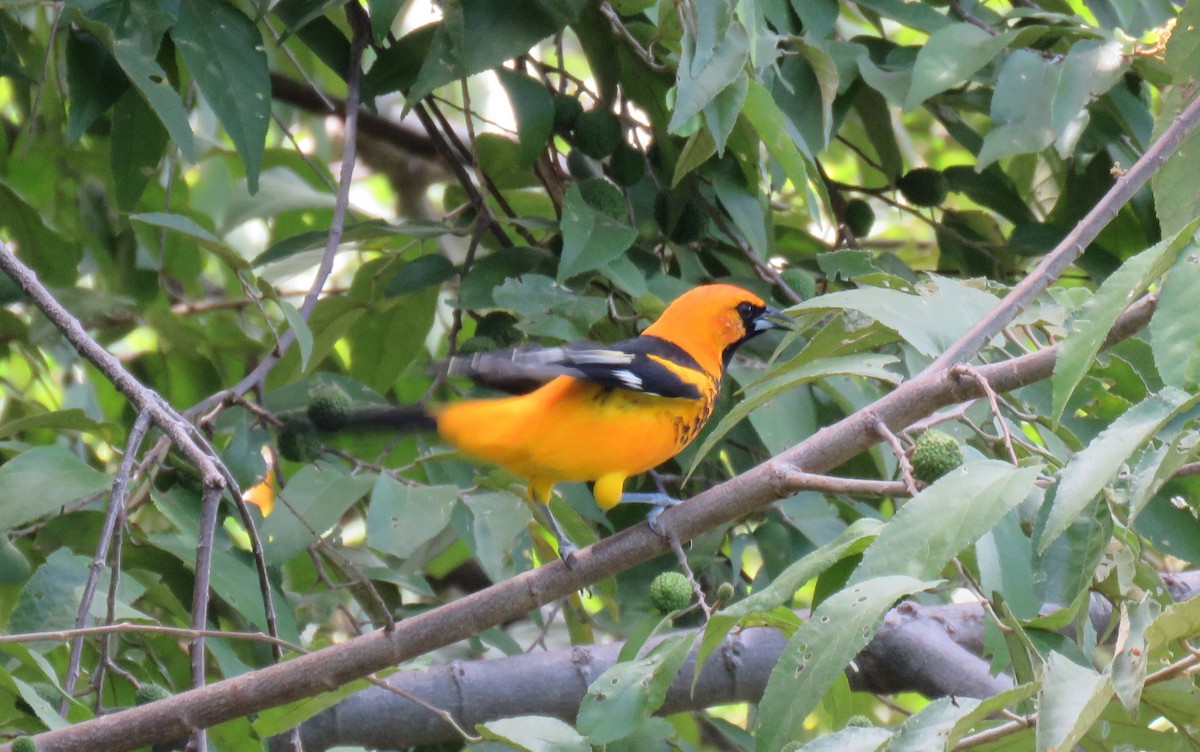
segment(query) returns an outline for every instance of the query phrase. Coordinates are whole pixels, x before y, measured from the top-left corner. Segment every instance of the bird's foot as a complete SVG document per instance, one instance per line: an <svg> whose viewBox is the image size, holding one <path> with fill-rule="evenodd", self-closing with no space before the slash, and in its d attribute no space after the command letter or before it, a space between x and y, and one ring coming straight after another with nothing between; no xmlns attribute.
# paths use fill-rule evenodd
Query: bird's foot
<svg viewBox="0 0 1200 752"><path fill-rule="evenodd" d="M666 537L665 531L659 524L659 518L665 509L680 504L681 500L660 492L625 492L620 499L620 503L644 503L653 506L647 515L647 522L653 532L661 537Z"/></svg>

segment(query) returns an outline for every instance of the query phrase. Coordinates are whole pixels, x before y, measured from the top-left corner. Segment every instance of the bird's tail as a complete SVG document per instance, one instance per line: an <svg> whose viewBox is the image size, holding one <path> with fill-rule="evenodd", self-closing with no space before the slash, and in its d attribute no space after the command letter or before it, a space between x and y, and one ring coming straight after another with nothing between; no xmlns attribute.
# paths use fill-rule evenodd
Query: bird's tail
<svg viewBox="0 0 1200 752"><path fill-rule="evenodd" d="M356 408L346 416L343 429L374 429L396 431L409 433L437 431L437 418L426 408L419 406L378 405L380 406L361 406Z"/></svg>

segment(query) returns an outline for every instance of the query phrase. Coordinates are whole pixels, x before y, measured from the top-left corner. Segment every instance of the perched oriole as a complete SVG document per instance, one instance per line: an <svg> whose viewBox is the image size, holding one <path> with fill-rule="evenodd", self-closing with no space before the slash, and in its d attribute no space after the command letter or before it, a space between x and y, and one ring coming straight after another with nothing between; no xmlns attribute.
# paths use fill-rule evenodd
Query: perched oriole
<svg viewBox="0 0 1200 752"><path fill-rule="evenodd" d="M555 483L570 481L594 481L594 500L605 510L625 499L663 505L674 502L663 495L622 495L627 478L648 471L675 456L699 433L711 414L726 365L739 345L768 329L785 327L791 320L747 290L726 283L696 287L676 299L640 336L605 346L588 343L545 349L481 354L451 362L451 371L486 381L487 377L518 378L541 386L518 396L466 400L414 410L402 408L356 410L344 428L434 429L443 440L471 456L492 462L528 480L528 496L541 504L549 504ZM561 542L567 542L554 524Z"/></svg>

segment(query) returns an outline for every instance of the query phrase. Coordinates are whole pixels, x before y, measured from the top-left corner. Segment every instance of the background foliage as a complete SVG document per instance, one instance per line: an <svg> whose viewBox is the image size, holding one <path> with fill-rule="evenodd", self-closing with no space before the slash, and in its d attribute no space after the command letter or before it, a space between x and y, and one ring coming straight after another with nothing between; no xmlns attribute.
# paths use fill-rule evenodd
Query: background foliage
<svg viewBox="0 0 1200 752"><path fill-rule="evenodd" d="M801 326L782 341L756 342L733 364L717 413L704 434L653 480L684 498L734 476L867 405L925 368L1070 232L1189 100L1197 73L1197 6L1133 0L998 2L585 0L413 2L73 0L0 9L0 234L91 334L144 384L199 424L242 489L262 481L270 465L284 486L272 515L258 519L282 639L314 650L554 559L514 479L446 452L427 437L337 436L310 462L278 457L272 417L304 407L318 385L337 383L359 402L452 399L469 387L433 377L429 365L449 355L529 342L608 341L637 333L678 293L705 280L735 281L794 311ZM773 624L795 635L761 702L649 719L657 694L636 687L668 681L682 642L625 665L622 702L589 700L556 748L774 750L814 740L843 749L936 749L997 724L988 711L1037 712L1037 726L978 741L981 749L1194 749L1198 707L1188 644L1200 616L1195 600L1173 605L1159 577L1200 560L1195 481L1185 472L1197 445L1198 346L1195 145L1189 142L1107 224L1074 265L982 351L976 363L998 362L1066 339L1053 379L944 412L941 428L967 443L968 465L910 502L807 491L692 541L687 556L711 600L724 582L735 592L707 627L706 645L737 624ZM117 620L182 627L190 624L202 474L157 434L126 449L138 411L0 277L0 618L11 635ZM993 601L986 653L1019 687L989 704L850 694L841 673L896 599L945 602L973 590ZM185 637L151 632L87 639L76 669L66 640L0 646L0 729L31 734L133 704L139 685L191 686ZM559 605L426 658L520 652L537 645L645 638L660 623L645 594L652 576L677 565L669 556L619 573ZM210 628L242 632L268 629L244 527L235 512L224 512L213 550ZM584 486L565 487L553 510L581 543L641 522L636 507L600 515ZM79 605L101 542L110 487L124 453L133 451L126 508L90 609ZM220 725L209 739L220 750L259 749L259 739L318 709L314 703ZM349 210L335 255L324 254L352 124L338 114L344 97L362 100ZM236 676L272 662L263 642L209 639L207 680ZM1097 354L1108 329L1129 300L1152 288L1161 294L1150 328ZM898 458L883 444L836 469L836 476L896 479ZM483 747L532 745L541 723L508 725ZM1112 601L1114 620L1098 633L1086 617L1089 592ZM845 728L860 713L878 729ZM802 624L791 608L816 609Z"/></svg>

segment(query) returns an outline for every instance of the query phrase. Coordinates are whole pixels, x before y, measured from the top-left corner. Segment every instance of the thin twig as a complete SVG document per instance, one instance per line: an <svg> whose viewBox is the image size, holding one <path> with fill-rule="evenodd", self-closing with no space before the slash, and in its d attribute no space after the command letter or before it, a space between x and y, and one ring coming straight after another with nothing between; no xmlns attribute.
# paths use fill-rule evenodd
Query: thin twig
<svg viewBox="0 0 1200 752"><path fill-rule="evenodd" d="M82 628L88 620L100 573L107 563L109 547L113 539L121 535L120 525L124 518L126 490L133 467L133 463L150 425L150 415L143 411L138 416L130 432L117 474L114 479L108 507L96 551L89 569L89 575L84 587L76 617L75 628ZM83 643L82 638L77 638L72 644L66 677L64 683L65 695L71 695L79 678ZM65 705L59 709L61 714L67 713Z"/></svg>
<svg viewBox="0 0 1200 752"><path fill-rule="evenodd" d="M1019 467L1019 461L1013 445L1012 435L1009 429L1007 420L1001 412L997 394L984 377L973 366L964 363L956 365L950 369L950 374L955 377L964 376L970 378L976 382L985 393L995 419L1002 432L1004 445L1013 465Z"/></svg>
<svg viewBox="0 0 1200 752"><path fill-rule="evenodd" d="M918 492L911 462L900 440L881 419L875 418L873 422L872 427L876 434L889 445L898 462L903 483L911 496L915 496Z"/></svg>

